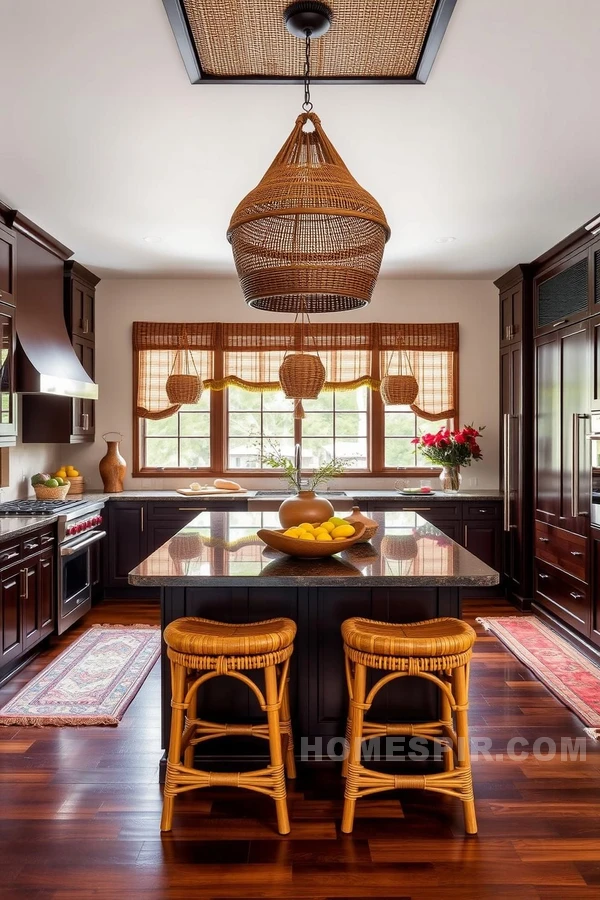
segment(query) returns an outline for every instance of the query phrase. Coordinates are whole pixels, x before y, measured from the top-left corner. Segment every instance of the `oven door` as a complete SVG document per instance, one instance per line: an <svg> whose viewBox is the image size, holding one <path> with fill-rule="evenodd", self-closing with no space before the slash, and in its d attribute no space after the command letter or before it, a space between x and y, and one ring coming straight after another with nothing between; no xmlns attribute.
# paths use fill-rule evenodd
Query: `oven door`
<svg viewBox="0 0 600 900"><path fill-rule="evenodd" d="M92 592L90 558L90 547L105 537L106 531L94 531L75 541L63 543L59 548L60 557L58 571L58 620L57 630L60 635L69 628L91 608Z"/></svg>

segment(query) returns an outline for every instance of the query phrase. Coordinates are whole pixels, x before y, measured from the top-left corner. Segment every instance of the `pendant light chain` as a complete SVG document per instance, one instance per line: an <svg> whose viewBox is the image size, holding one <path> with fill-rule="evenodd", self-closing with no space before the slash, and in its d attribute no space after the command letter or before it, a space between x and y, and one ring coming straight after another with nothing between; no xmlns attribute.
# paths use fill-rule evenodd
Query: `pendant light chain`
<svg viewBox="0 0 600 900"><path fill-rule="evenodd" d="M311 32L307 28L306 33L305 48L304 86L304 101L302 105L303 110L307 113L311 112L313 108L313 105L310 98L310 73L311 51Z"/></svg>

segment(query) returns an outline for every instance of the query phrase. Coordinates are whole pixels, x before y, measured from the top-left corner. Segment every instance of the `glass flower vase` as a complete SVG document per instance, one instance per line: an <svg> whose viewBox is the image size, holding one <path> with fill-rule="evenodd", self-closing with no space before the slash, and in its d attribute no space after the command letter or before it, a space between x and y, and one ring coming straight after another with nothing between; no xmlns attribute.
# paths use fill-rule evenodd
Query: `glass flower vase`
<svg viewBox="0 0 600 900"><path fill-rule="evenodd" d="M460 489L462 478L459 466L445 465L443 467L439 477L442 491L448 493L457 493Z"/></svg>

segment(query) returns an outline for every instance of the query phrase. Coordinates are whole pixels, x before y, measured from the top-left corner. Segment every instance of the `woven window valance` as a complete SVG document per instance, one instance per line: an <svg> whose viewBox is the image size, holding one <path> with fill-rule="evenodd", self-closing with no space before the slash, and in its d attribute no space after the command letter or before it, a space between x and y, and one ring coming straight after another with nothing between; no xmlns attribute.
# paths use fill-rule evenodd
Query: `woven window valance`
<svg viewBox="0 0 600 900"><path fill-rule="evenodd" d="M278 373L286 352L299 350L302 343L301 325L291 322L211 323L155 323L135 322L133 328L133 347L138 356L137 415L148 418L163 418L177 411L168 401L164 386L185 334L197 369L206 389L222 390L230 385L253 391L279 390ZM304 338L304 350L319 354L328 374L324 390L344 390L366 385L377 391L382 374L401 374L410 366L419 385L419 394L411 408L419 415L431 421L453 417L456 408L457 354L459 343L458 323L407 324L396 323L311 323ZM222 377L214 379L214 351L222 352ZM375 361L379 363L379 377L374 377Z"/></svg>

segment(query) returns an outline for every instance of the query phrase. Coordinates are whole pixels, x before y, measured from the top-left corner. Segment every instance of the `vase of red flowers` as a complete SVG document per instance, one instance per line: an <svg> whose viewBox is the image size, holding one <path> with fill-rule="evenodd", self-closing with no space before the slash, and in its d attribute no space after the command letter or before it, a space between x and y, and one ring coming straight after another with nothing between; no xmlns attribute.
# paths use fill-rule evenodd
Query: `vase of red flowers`
<svg viewBox="0 0 600 900"><path fill-rule="evenodd" d="M423 456L433 462L441 465L440 481L443 492L455 493L459 491L462 478L460 471L461 466L471 465L472 461L482 459L482 455L478 440L484 427L483 425L476 429L472 426L464 426L461 430L451 431L447 428L442 428L435 434L428 433L414 439L413 443L417 444Z"/></svg>

